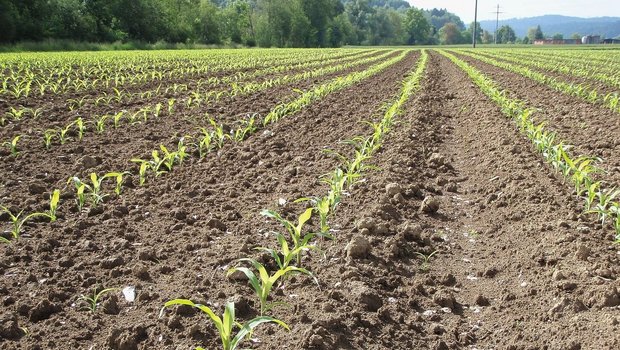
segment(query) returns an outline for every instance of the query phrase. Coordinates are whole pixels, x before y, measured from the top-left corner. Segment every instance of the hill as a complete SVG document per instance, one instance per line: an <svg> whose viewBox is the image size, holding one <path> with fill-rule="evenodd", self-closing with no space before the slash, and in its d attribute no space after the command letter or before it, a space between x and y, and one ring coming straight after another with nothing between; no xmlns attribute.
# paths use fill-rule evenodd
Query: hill
<svg viewBox="0 0 620 350"><path fill-rule="evenodd" d="M620 36L620 17L606 17L586 18L572 17L557 15L546 15L537 17L523 18L516 18L499 21L499 26L508 25L514 29L517 36L522 37L526 35L529 28L540 25L545 36L549 37L557 33L562 33L566 39L576 33L582 35L599 34L607 38L614 38ZM495 31L495 21L489 20L480 22L482 28L491 32Z"/></svg>

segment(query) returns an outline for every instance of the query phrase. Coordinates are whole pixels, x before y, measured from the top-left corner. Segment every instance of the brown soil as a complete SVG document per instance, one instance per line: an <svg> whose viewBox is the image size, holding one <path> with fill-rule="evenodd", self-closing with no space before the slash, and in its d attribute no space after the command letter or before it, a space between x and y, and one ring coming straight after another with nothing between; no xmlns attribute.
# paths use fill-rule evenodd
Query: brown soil
<svg viewBox="0 0 620 350"><path fill-rule="evenodd" d="M558 137L567 144L575 146L573 153L577 155L597 156L605 160L598 165L607 172L602 178L614 184L620 184L620 115L602 106L589 103L577 97L573 97L556 91L531 79L522 76L485 63L463 55L457 55L462 59L483 72L511 95L526 102L528 106L539 109L535 116L538 120L546 122L549 129L558 133Z"/></svg>
<svg viewBox="0 0 620 350"><path fill-rule="evenodd" d="M266 325L251 336L259 342L245 344L258 349L456 349L468 348L529 349L614 349L619 347L618 247L611 243L608 232L580 212L580 203L573 200L568 186L553 176L511 122L471 83L464 73L440 55L431 52L428 71L418 92L372 162L380 169L372 172L346 196L331 224L337 239L320 243L321 251L310 254L302 263L317 276L319 287L309 277L295 276L278 289L273 298L288 303L272 312L291 326L290 332ZM381 106L398 93L401 80L414 66L412 57L353 87L331 95L295 116L288 118L202 162L192 162L106 203L101 211L78 215L63 208L62 218L55 224L37 224L18 242L0 247L0 298L3 306L0 316L0 349L185 349L200 345L210 349L218 348L218 338L205 316L183 308L174 308L157 317L164 302L174 298L190 298L221 311L224 301L235 300L239 319L246 320L256 314L255 298L246 281L231 280L224 275L237 258L251 256L267 262L253 247L272 246L274 240L269 231L281 228L257 214L264 208L273 208L289 216L303 208L290 202L298 197L324 194L328 190L317 180L336 166L336 160L321 151L326 147L345 152L350 148L339 141L371 131L359 121L380 119ZM87 312L78 301L79 295L90 293L96 284L110 287L136 286L137 301L127 303L120 292L109 293L96 313ZM434 197L439 211L428 214L420 210ZM433 254L425 265L419 256Z"/></svg>

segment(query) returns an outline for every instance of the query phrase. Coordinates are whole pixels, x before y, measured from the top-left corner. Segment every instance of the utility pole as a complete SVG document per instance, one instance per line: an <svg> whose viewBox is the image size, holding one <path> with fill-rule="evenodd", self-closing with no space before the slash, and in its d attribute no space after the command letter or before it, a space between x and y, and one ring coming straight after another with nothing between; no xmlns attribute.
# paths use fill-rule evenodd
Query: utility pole
<svg viewBox="0 0 620 350"><path fill-rule="evenodd" d="M497 8L495 12L492 12L496 14L496 25L494 37L494 43L497 44L498 25L499 21L499 14L503 13L504 12L500 12L500 8L498 3Z"/></svg>
<svg viewBox="0 0 620 350"><path fill-rule="evenodd" d="M473 48L476 48L477 34L477 7L478 0L475 0L475 14L474 21L473 36L472 41L473 39Z"/></svg>

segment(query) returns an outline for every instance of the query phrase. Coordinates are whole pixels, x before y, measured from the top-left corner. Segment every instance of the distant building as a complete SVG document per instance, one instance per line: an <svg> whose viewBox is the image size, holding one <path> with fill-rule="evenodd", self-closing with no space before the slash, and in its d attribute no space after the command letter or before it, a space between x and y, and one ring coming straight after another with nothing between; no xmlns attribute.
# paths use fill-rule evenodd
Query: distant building
<svg viewBox="0 0 620 350"><path fill-rule="evenodd" d="M540 40L536 40L534 41L534 45L571 45L582 44L582 40L576 39L544 39Z"/></svg>
<svg viewBox="0 0 620 350"><path fill-rule="evenodd" d="M600 44L601 42L601 36L599 35L590 35L582 37L581 42L582 40L582 44Z"/></svg>
<svg viewBox="0 0 620 350"><path fill-rule="evenodd" d="M604 39L603 42L605 44L620 44L620 39Z"/></svg>

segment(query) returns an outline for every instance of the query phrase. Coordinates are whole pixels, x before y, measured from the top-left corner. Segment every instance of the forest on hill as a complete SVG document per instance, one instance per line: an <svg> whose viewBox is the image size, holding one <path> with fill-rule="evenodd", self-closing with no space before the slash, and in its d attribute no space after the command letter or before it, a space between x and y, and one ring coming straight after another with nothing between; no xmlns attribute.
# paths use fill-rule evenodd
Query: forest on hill
<svg viewBox="0 0 620 350"><path fill-rule="evenodd" d="M344 45L404 45L427 44L456 44L470 41L471 35L460 18L444 9L421 10L411 7L408 2L400 0L148 0L0 0L0 43L62 39L84 42L116 42L121 41L217 44L234 44L265 47L336 47Z"/></svg>

